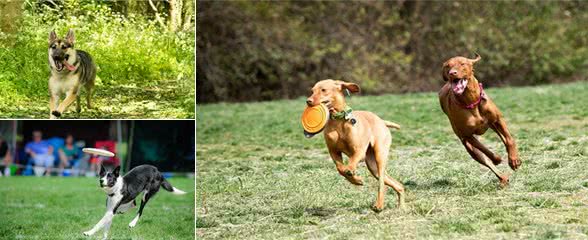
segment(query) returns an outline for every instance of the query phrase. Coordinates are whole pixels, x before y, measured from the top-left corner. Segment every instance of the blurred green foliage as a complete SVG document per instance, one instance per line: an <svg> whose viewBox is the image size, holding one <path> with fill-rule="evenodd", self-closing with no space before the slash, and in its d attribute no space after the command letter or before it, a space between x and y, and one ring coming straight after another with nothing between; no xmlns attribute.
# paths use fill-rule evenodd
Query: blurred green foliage
<svg viewBox="0 0 588 240"><path fill-rule="evenodd" d="M132 117L181 118L193 116L195 103L194 64L194 30L173 32L161 28L156 21L147 16L131 14L123 15L115 11L108 5L98 1L69 0L61 2L57 5L44 4L40 1L24 1L22 16L18 19L16 32L10 33L0 32L0 61L2 65L0 72L0 109L12 109L7 111L14 111L12 107L16 104L24 105L41 101L43 106L47 105L48 98L47 81L50 75L48 64L48 35L51 30L55 30L60 37L64 37L69 29L74 29L76 38L75 47L90 53L99 67L96 94L109 96L113 100L126 97L133 99L138 103L125 102L129 105L141 104L139 100L152 101L161 108L171 108L180 109L180 113L167 116L165 112L142 115L140 112L128 113L117 112L115 117L134 116ZM121 91L121 86L131 89L141 89L145 91L133 91L136 96L125 96L126 91ZM9 116L32 116L28 113L13 113ZM94 117L110 118L99 111ZM147 89L152 89L154 93L147 93ZM105 101L112 103L116 101Z"/></svg>
<svg viewBox="0 0 588 240"><path fill-rule="evenodd" d="M345 2L335 1L313 2L302 1L282 2L199 2L197 13L197 98L199 102L267 100L282 98L293 98L308 94L308 89L318 80L330 78L357 82L367 94L437 91L443 83L440 74L442 62L453 56L473 57L475 51L483 57L476 67L476 74L481 81L490 86L515 85L530 85L570 81L585 78L588 74L588 32L585 27L588 20L588 3L580 1L557 2L553 1L486 2L482 1L466 2L459 1L421 2L410 1L390 2Z"/></svg>

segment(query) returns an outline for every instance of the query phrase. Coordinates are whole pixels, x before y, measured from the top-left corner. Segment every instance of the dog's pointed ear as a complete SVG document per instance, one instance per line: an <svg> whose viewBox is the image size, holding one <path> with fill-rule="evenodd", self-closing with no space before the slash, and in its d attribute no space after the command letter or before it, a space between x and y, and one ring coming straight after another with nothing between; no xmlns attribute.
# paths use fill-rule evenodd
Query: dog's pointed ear
<svg viewBox="0 0 588 240"><path fill-rule="evenodd" d="M341 83L342 90L346 89L352 93L356 93L360 91L360 88L358 84L341 81L340 83Z"/></svg>
<svg viewBox="0 0 588 240"><path fill-rule="evenodd" d="M66 36L66 41L67 41L72 44L75 42L75 38L74 31L71 29L70 28Z"/></svg>
<svg viewBox="0 0 588 240"><path fill-rule="evenodd" d="M103 165L101 164L100 166L100 170L99 175L102 176L104 175L106 171Z"/></svg>
<svg viewBox="0 0 588 240"><path fill-rule="evenodd" d="M48 43L50 44L57 39L57 33L56 35L55 30L52 30L49 34Z"/></svg>
<svg viewBox="0 0 588 240"><path fill-rule="evenodd" d="M120 175L120 166L118 166L114 169L113 173L115 177L121 176Z"/></svg>

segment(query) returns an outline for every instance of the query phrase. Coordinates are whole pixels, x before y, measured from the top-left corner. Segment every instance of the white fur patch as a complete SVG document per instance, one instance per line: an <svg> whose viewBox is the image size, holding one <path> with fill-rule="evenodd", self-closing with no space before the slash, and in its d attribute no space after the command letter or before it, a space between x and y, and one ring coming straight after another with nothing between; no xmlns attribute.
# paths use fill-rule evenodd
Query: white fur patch
<svg viewBox="0 0 588 240"><path fill-rule="evenodd" d="M178 195L182 195L187 193L174 187L172 187L173 189L172 193Z"/></svg>
<svg viewBox="0 0 588 240"><path fill-rule="evenodd" d="M129 227L131 228L135 227L139 219L139 215L137 214L135 218L129 223Z"/></svg>

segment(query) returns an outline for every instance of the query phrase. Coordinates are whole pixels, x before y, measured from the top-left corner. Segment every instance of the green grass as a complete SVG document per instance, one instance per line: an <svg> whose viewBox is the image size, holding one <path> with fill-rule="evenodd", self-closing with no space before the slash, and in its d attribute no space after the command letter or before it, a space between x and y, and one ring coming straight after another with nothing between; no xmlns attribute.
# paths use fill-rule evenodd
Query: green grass
<svg viewBox="0 0 588 240"><path fill-rule="evenodd" d="M322 134L307 140L303 135L299 120L300 114L305 107L304 99L238 104L198 105L197 128L197 207L196 236L206 239L317 239L383 239L514 239L588 238L588 172L585 165L588 152L588 82L577 82L572 84L513 88L491 88L487 90L505 116L509 127L517 142L522 162L522 168L513 174L508 188L500 190L496 179L491 172L471 159L454 134L446 117L440 109L436 93L372 96L354 96L349 102L354 109L369 110L388 120L399 123L403 129L393 132L393 145L387 170L390 175L403 182L407 190L406 209L396 210L395 193L389 188L386 198L386 209L378 215L370 210L377 190L377 182L363 166L358 169L366 184L361 187L354 187L338 174L327 152ZM491 129L480 140L506 159L505 149ZM507 164L498 165L500 171L512 173Z"/></svg>
<svg viewBox="0 0 588 240"><path fill-rule="evenodd" d="M85 100L85 91L82 91L81 98L82 109L80 113L76 113L76 105L75 100L61 117L65 119L179 119L194 118L194 84L186 84L181 81L169 81L158 81L151 87L139 87L133 84L125 84L107 85L100 83L94 88L94 92L92 100L93 108L88 110ZM0 118L22 118L45 119L49 118L49 93L37 95L47 95L46 97L34 96L24 96L20 95L19 99L9 99L13 96L0 96ZM48 81L48 76L47 79L39 81ZM61 101L66 97L63 95Z"/></svg>
<svg viewBox="0 0 588 240"><path fill-rule="evenodd" d="M82 236L82 232L89 230L98 222L105 212L105 193L100 189L96 178L20 177L0 178L0 239L102 239L102 230L90 238ZM128 213L115 216L110 232L110 239L194 239L194 179L178 178L168 180L176 187L190 193L178 196L161 189L154 198L149 201L144 210L143 215L135 228L129 229L128 224L134 217L138 208L131 209Z"/></svg>

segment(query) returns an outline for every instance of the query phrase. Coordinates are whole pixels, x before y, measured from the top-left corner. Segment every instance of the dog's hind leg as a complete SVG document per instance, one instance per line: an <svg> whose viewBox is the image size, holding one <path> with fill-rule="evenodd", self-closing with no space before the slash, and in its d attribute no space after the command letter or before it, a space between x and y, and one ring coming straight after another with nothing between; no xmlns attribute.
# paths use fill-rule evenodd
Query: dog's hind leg
<svg viewBox="0 0 588 240"><path fill-rule="evenodd" d="M466 137L462 139L462 143L472 158L481 164L487 167L495 174L498 179L499 177L501 187L505 187L508 183L508 176L499 174L498 170L490 160L485 158L481 151L477 148L476 149L475 144L472 143L476 140L472 140L473 136L469 137Z"/></svg>
<svg viewBox="0 0 588 240"><path fill-rule="evenodd" d="M471 137L470 139L473 146L479 150L487 156L492 161L494 165L498 165L502 162L502 158L498 155L494 153L485 146L475 137Z"/></svg>
<svg viewBox="0 0 588 240"><path fill-rule="evenodd" d="M87 108L90 109L92 108L91 102L91 98L93 93L93 82L91 83L87 83L86 87L86 100Z"/></svg>
<svg viewBox="0 0 588 240"><path fill-rule="evenodd" d="M384 183L388 186L392 188L396 191L398 198L398 208L403 208L404 204L404 192L405 190L403 185L399 182L391 177L386 173L384 174ZM369 147L367 152L365 160L367 166L370 172L375 178L379 180L379 175L377 163L375 154L373 148Z"/></svg>
<svg viewBox="0 0 588 240"><path fill-rule="evenodd" d="M135 227L138 221L142 214L144 208L146 204L149 200L157 191L158 190L148 190L148 191L144 193L142 198L140 207L137 214L133 220L129 223L129 228L131 228ZM160 186L156 187L159 188L159 187Z"/></svg>
<svg viewBox="0 0 588 240"><path fill-rule="evenodd" d="M78 113L82 112L81 111L80 97L78 94L76 97L76 112Z"/></svg>

